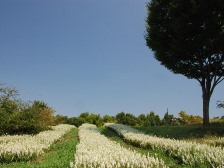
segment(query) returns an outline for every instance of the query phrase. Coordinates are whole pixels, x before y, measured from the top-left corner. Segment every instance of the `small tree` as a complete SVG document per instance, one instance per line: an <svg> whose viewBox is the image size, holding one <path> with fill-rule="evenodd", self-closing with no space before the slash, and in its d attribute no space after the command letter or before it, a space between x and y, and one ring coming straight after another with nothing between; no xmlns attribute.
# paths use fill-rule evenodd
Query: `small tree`
<svg viewBox="0 0 224 168"><path fill-rule="evenodd" d="M56 115L55 118L55 123L58 124L67 124L68 122L68 116L58 115Z"/></svg>
<svg viewBox="0 0 224 168"><path fill-rule="evenodd" d="M45 102L41 101L34 101L30 109L35 116L39 125L44 129L48 128L49 126L54 125L55 121L55 117L53 115L55 111L46 104Z"/></svg>
<svg viewBox="0 0 224 168"><path fill-rule="evenodd" d="M127 125L136 126L138 123L138 118L136 117L132 114L128 113L121 112L116 115L116 119L118 123Z"/></svg>
<svg viewBox="0 0 224 168"><path fill-rule="evenodd" d="M89 116L90 115L89 112L84 112L80 114L79 117L80 118L82 118L87 119Z"/></svg>
<svg viewBox="0 0 224 168"><path fill-rule="evenodd" d="M141 126L145 126L146 120L146 115L144 114L140 114L138 117L138 119L139 123L137 123Z"/></svg>
<svg viewBox="0 0 224 168"><path fill-rule="evenodd" d="M148 114L147 114L145 123L143 124L146 126L159 126L161 124L159 116L157 115L152 111Z"/></svg>
<svg viewBox="0 0 224 168"><path fill-rule="evenodd" d="M0 84L0 109L5 112L9 114L11 114L15 111L17 110L18 106L18 102L18 101L20 101L15 99L18 94L18 92L16 88L4 87L4 84Z"/></svg>
<svg viewBox="0 0 224 168"><path fill-rule="evenodd" d="M93 124L97 126L102 126L103 124L103 120L99 114L93 114L93 113L89 115L88 119L89 123Z"/></svg>
<svg viewBox="0 0 224 168"><path fill-rule="evenodd" d="M201 124L202 122L202 118L199 116L188 115L185 111L181 111L180 113L179 111L179 115L180 119L179 117L179 122L184 125L193 124Z"/></svg>
<svg viewBox="0 0 224 168"><path fill-rule="evenodd" d="M14 88L5 87L4 88L2 84L0 84L0 134L24 134L22 133L34 134L47 129L52 125L55 123L55 117L53 116L54 110L51 108L47 106L47 104L41 101L35 101L31 104L23 101L15 97L18 95L18 91Z"/></svg>
<svg viewBox="0 0 224 168"><path fill-rule="evenodd" d="M84 123L85 123L81 118L77 117L70 117L72 118L68 118L67 123L67 124L76 125L74 126L78 127Z"/></svg>
<svg viewBox="0 0 224 168"><path fill-rule="evenodd" d="M181 74L190 79L196 79L200 84L202 89L203 105L203 126L209 126L209 107L210 99L215 88L223 79L224 73L224 5L223 0L152 0L147 6L148 12L146 33L145 37L147 45L154 53L155 58L164 66L175 74Z"/></svg>
<svg viewBox="0 0 224 168"><path fill-rule="evenodd" d="M167 112L166 112L162 121L163 125L168 126L176 125L175 124L175 120L174 116L170 114Z"/></svg>
<svg viewBox="0 0 224 168"><path fill-rule="evenodd" d="M113 116L106 115L104 116L103 117L103 122L106 123L116 123L116 118Z"/></svg>
<svg viewBox="0 0 224 168"><path fill-rule="evenodd" d="M121 112L116 115L116 119L118 123L123 124L127 124L125 123L126 121L125 120L126 116L125 118L125 113L123 111Z"/></svg>
<svg viewBox="0 0 224 168"><path fill-rule="evenodd" d="M126 113L125 118L125 123L126 125L135 126L138 124L138 120L134 115L130 113Z"/></svg>

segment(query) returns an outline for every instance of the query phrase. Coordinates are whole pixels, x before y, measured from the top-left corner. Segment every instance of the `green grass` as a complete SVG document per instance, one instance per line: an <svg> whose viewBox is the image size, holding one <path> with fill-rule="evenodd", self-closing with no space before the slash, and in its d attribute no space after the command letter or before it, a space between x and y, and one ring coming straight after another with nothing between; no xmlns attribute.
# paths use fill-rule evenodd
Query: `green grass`
<svg viewBox="0 0 224 168"><path fill-rule="evenodd" d="M20 162L8 164L1 164L0 167L3 168L69 168L70 166L70 161L74 161L74 157L76 146L78 142L78 129L76 128L74 129L73 129L68 133L63 136L60 140L53 144L48 152L37 158L36 159L29 162Z"/></svg>
<svg viewBox="0 0 224 168"><path fill-rule="evenodd" d="M213 136L224 136L224 127L207 127L205 128L201 126L159 126L155 127L133 127L144 132L147 134L155 135L159 137L171 138L178 139L192 139L203 138Z"/></svg>
<svg viewBox="0 0 224 168"><path fill-rule="evenodd" d="M149 154L151 156L155 156L163 160L166 164L167 165L171 168L178 168L176 167L185 168L190 168L190 166L184 165L180 165L180 163L178 163L178 160L176 160L171 157L167 156L168 155L164 152L159 150L155 150L143 149L139 147L134 146L131 144L127 143L120 137L119 136L116 132L109 128L104 127L100 127L99 129L101 133L105 135L109 139L118 143L122 146L128 149L134 150L142 154Z"/></svg>

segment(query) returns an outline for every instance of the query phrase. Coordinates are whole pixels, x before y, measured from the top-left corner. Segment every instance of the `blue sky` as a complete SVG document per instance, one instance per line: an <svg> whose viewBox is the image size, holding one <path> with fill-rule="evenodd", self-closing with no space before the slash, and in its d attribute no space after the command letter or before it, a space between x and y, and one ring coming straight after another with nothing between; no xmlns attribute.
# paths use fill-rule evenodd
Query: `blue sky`
<svg viewBox="0 0 224 168"><path fill-rule="evenodd" d="M0 83L4 83L8 86L17 88L20 94L20 98L25 101L42 100L55 109L57 114L72 116L77 116L81 113L87 111L91 113L115 115L122 111L131 113L135 115L144 114L153 111L162 118L168 107L170 113L177 116L182 109L189 114L202 116L202 105L201 88L199 84L196 80L190 80L181 75L176 75L166 69L155 60L152 53L145 43L144 36L145 32L146 4L147 0L34 0L0 0ZM223 100L223 82L216 87L216 88L211 100L210 107L210 117L224 115L224 110L215 108L217 100Z"/></svg>

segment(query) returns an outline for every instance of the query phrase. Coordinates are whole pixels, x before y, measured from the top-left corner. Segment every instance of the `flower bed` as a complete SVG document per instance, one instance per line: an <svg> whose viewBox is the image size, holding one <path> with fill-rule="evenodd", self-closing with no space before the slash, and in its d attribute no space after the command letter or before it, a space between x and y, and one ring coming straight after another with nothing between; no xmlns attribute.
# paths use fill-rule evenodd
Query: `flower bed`
<svg viewBox="0 0 224 168"><path fill-rule="evenodd" d="M208 144L212 146L219 146L223 148L224 146L224 137L215 137L217 138L206 139L205 138L204 143Z"/></svg>
<svg viewBox="0 0 224 168"><path fill-rule="evenodd" d="M135 152L122 147L116 143L111 141L99 132L96 126L91 124L84 124L79 127L79 133L80 142L77 146L77 151L76 151L74 164L72 167L76 168L83 167L99 167L104 168L125 167L137 167L146 168L159 167L157 168L163 167L167 167L162 160Z"/></svg>
<svg viewBox="0 0 224 168"><path fill-rule="evenodd" d="M27 161L41 154L46 150L50 148L51 144L58 140L66 133L75 127L71 125L61 124L62 125L53 126L51 130L41 132L38 134L33 136L31 135L23 135L5 136L1 136L0 139L0 163L9 163L15 161Z"/></svg>
<svg viewBox="0 0 224 168"><path fill-rule="evenodd" d="M200 144L192 142L186 142L184 141L165 138L161 138L144 134L144 133L125 125L119 124L108 123L104 125L114 130L127 141L136 145L138 145L144 148L157 149L164 151L166 151L169 155L180 159L184 164L188 164L197 167L201 165L206 165L212 167L224 167L224 150L220 147L213 147L209 145L204 144Z"/></svg>

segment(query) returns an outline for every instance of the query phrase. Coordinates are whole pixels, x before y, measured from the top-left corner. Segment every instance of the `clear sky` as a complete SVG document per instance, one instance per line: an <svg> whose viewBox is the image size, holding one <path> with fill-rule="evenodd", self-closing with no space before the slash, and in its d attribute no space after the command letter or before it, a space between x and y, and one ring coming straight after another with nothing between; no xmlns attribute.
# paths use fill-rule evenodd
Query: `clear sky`
<svg viewBox="0 0 224 168"><path fill-rule="evenodd" d="M145 114L153 111L160 116L163 117L168 108L170 113L177 116L182 109L189 114L202 116L202 103L201 88L199 84L196 80L191 80L181 75L174 74L163 67L159 62L155 60L152 53L145 43L144 36L145 32L146 4L147 0L0 0L0 83L6 83L6 86L17 88L20 94L19 98L25 101L42 100L55 109L57 114L72 116L77 116L81 113L87 111L91 113L115 115L122 111L134 114L134 115ZM224 88L222 82L216 88L211 100L210 107L210 117L224 115L224 110L216 108L216 101L224 99L223 94Z"/></svg>

